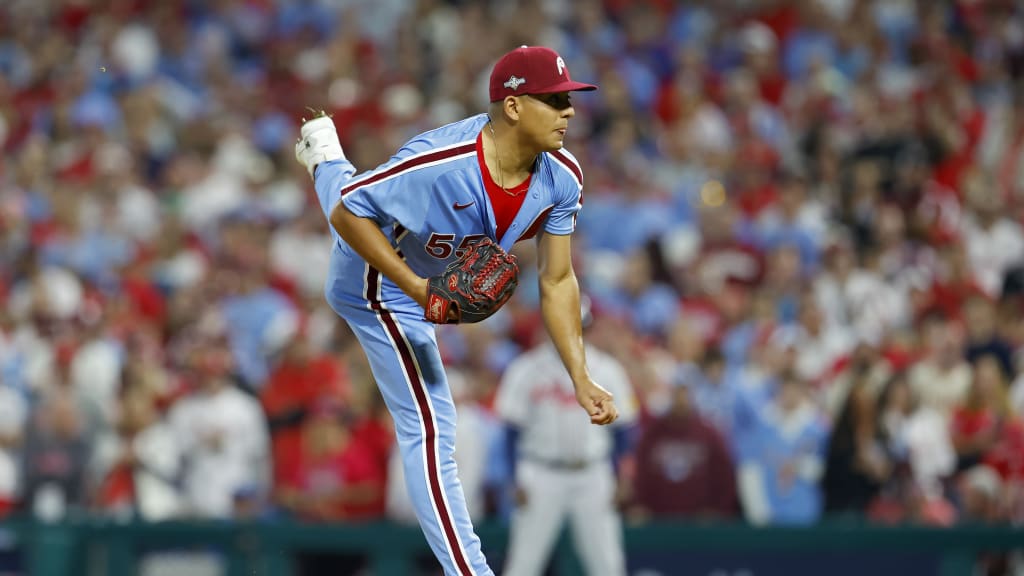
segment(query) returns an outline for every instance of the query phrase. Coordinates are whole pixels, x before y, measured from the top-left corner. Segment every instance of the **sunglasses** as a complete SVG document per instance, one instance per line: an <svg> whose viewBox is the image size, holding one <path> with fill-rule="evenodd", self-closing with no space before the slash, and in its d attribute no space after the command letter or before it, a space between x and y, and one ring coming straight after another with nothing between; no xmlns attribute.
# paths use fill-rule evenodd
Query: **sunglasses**
<svg viewBox="0 0 1024 576"><path fill-rule="evenodd" d="M531 94L527 94L527 96L557 110L563 110L572 106L570 93L566 92L560 92L562 93L542 94L535 95Z"/></svg>

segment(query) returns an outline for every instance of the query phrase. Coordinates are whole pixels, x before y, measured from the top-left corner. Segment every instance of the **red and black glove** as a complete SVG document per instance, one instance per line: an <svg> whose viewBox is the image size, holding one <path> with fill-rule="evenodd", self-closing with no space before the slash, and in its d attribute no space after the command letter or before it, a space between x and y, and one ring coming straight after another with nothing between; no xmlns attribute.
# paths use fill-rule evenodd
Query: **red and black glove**
<svg viewBox="0 0 1024 576"><path fill-rule="evenodd" d="M519 270L516 257L507 253L488 237L468 247L463 256L449 265L442 274L428 279L428 296L425 316L427 320L436 323L474 323L484 320L496 312L512 295L518 283Z"/></svg>

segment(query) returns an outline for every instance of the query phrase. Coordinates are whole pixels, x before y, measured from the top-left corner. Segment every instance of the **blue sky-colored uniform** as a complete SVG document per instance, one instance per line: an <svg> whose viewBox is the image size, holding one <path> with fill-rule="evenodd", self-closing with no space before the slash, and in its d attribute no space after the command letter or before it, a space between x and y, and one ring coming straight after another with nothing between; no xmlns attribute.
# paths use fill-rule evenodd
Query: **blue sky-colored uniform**
<svg viewBox="0 0 1024 576"><path fill-rule="evenodd" d="M519 212L501 239L496 238L496 220L484 183L477 152L478 136L489 118L482 114L423 133L409 141L389 161L372 171L358 175L349 160L335 160L318 165L314 183L321 207L327 216L340 199L353 214L374 220L416 274L425 277L437 275L471 242L487 235L508 251L516 241L539 231L562 235L572 233L581 203L582 172L575 158L565 150L540 154ZM327 302L351 326L367 354L377 383L395 422L398 443L404 463L407 486L425 535L448 575L492 575L466 509L453 454L456 415L436 341L435 326L424 319L422 308L373 268L332 230L335 241L326 289Z"/></svg>

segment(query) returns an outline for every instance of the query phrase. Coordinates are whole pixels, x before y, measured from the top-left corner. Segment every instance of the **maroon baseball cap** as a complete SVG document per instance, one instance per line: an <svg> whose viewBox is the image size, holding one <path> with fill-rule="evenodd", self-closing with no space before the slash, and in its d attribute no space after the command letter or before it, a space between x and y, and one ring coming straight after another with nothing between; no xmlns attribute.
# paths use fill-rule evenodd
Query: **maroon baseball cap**
<svg viewBox="0 0 1024 576"><path fill-rule="evenodd" d="M529 47L524 45L509 52L500 58L493 68L490 78L489 90L491 102L501 101L508 96L517 96L527 94L547 94L571 91L588 91L598 89L595 85L573 81L570 76L568 67L558 53L549 48L536 46Z"/></svg>

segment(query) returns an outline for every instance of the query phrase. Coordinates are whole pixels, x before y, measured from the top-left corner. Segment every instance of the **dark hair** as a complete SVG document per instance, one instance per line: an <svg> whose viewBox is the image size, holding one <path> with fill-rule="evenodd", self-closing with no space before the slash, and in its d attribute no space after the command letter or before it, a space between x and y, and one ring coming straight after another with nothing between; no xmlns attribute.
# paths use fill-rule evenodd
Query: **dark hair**
<svg viewBox="0 0 1024 576"><path fill-rule="evenodd" d="M880 390L876 403L876 413L880 413L889 401L897 387L901 385L905 386L911 393L911 404L913 405L916 401L912 392L906 371L901 370L896 372L891 376Z"/></svg>
<svg viewBox="0 0 1024 576"><path fill-rule="evenodd" d="M700 365L703 367L713 364L719 364L724 363L725 359L724 356L719 348L715 346L708 346L701 360Z"/></svg>

